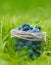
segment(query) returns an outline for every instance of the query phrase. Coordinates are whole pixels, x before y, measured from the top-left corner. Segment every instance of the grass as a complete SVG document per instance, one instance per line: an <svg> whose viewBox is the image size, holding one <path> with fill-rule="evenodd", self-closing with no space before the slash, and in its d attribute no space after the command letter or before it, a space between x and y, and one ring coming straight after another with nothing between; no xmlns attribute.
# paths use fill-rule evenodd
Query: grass
<svg viewBox="0 0 51 65"><path fill-rule="evenodd" d="M29 13L17 16L15 15L11 16L7 15L3 16L0 17L0 64L3 65L51 65L51 55L47 55L47 51L51 51L51 22L49 21L51 21L50 17L50 13L47 17L45 12L44 16L43 13L44 13L43 10L40 14L39 12L37 16L37 14L35 15L33 15L32 13L32 15ZM34 26L35 25L40 25L42 27L42 31L44 31L48 34L46 34L47 36L46 45L44 50L41 56L33 61L29 59L28 58L25 62L24 57L18 57L17 53L15 53L13 46L15 42L16 41L12 41L15 40L11 38L10 32L12 29L17 27L25 23L26 23L27 23ZM35 12L33 13L35 14ZM45 44L44 42L43 44Z"/></svg>

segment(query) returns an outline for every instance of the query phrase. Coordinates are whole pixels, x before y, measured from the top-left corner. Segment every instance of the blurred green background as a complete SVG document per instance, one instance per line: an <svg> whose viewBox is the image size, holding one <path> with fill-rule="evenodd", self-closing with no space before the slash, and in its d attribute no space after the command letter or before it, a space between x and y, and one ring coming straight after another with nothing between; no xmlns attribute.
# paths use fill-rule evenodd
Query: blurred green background
<svg viewBox="0 0 51 65"><path fill-rule="evenodd" d="M21 13L24 14L28 12L28 13L31 12L32 14L32 10L34 13L36 10L36 14L37 12L41 13L43 10L44 9L46 14L48 14L46 12L51 11L51 0L0 0L0 15L7 15L5 14L10 15L8 14L13 15L15 15L13 14L17 15Z"/></svg>
<svg viewBox="0 0 51 65"><path fill-rule="evenodd" d="M46 51L51 51L51 0L0 0L0 65L51 65L51 52L50 55L49 55L45 54L48 52ZM18 57L17 53L15 53L12 42L14 43L11 38L10 32L12 29L21 25L25 23L27 23L34 26L35 25L40 25L42 29L42 31L45 31L46 32L46 36L47 36L45 49L41 56L37 59L36 59L33 61L32 61L29 59L28 58L25 62L24 59L24 57Z"/></svg>

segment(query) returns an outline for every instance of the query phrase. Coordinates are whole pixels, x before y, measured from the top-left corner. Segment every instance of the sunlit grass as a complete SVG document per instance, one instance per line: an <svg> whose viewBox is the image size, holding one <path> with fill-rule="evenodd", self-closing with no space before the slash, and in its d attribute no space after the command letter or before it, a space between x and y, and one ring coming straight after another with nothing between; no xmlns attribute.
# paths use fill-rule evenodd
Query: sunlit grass
<svg viewBox="0 0 51 65"><path fill-rule="evenodd" d="M7 16L2 16L0 20L0 64L3 65L50 65L51 63L51 56L47 56L46 53L47 51L51 51L51 21L50 23L51 19L47 18L44 18L44 19L40 17L39 18L35 17L30 14L25 14L27 15L21 15L17 16L13 15L15 16L11 16L5 15ZM17 52L16 54L13 47L14 43L14 42L12 38L11 37L10 32L12 29L17 27L25 23L26 23L27 23L33 26L36 25L40 25L42 29L42 31L45 31L46 33L47 38L46 43L45 49L41 56L33 61L29 59L28 58L25 62L24 57L18 57ZM45 44L45 43L44 42L44 44ZM6 48L6 46L7 46L7 47ZM3 63L2 64L2 62L3 62Z"/></svg>

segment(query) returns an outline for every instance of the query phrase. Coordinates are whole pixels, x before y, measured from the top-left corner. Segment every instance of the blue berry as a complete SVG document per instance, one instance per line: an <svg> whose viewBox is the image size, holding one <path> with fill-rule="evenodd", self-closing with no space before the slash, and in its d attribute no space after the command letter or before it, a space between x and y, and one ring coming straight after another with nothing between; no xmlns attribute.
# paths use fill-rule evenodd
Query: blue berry
<svg viewBox="0 0 51 65"><path fill-rule="evenodd" d="M32 30L30 29L26 32L30 32L31 34Z"/></svg>
<svg viewBox="0 0 51 65"><path fill-rule="evenodd" d="M27 48L26 49L30 47L26 46L23 46L23 48Z"/></svg>
<svg viewBox="0 0 51 65"><path fill-rule="evenodd" d="M32 45L32 49L34 50L38 48L37 47L36 45Z"/></svg>
<svg viewBox="0 0 51 65"><path fill-rule="evenodd" d="M23 31L28 31L30 28L27 26L23 28Z"/></svg>
<svg viewBox="0 0 51 65"><path fill-rule="evenodd" d="M32 42L30 41L26 41L25 44L26 46L30 47L32 44Z"/></svg>
<svg viewBox="0 0 51 65"><path fill-rule="evenodd" d="M24 43L20 41L18 44L18 45L23 46L24 46Z"/></svg>
<svg viewBox="0 0 51 65"><path fill-rule="evenodd" d="M21 30L23 28L21 26L17 29Z"/></svg>
<svg viewBox="0 0 51 65"><path fill-rule="evenodd" d="M34 44L36 45L38 50L42 49L41 48L40 42Z"/></svg>
<svg viewBox="0 0 51 65"><path fill-rule="evenodd" d="M39 29L35 28L31 31L31 33L40 32Z"/></svg>
<svg viewBox="0 0 51 65"><path fill-rule="evenodd" d="M33 54L33 50L31 49L29 49L28 52L29 54Z"/></svg>
<svg viewBox="0 0 51 65"><path fill-rule="evenodd" d="M39 26L35 26L35 28L39 28L37 29L41 30L41 27Z"/></svg>
<svg viewBox="0 0 51 65"><path fill-rule="evenodd" d="M39 48L41 46L38 44L35 45Z"/></svg>
<svg viewBox="0 0 51 65"><path fill-rule="evenodd" d="M35 57L39 57L40 56L40 52L35 51L34 54Z"/></svg>

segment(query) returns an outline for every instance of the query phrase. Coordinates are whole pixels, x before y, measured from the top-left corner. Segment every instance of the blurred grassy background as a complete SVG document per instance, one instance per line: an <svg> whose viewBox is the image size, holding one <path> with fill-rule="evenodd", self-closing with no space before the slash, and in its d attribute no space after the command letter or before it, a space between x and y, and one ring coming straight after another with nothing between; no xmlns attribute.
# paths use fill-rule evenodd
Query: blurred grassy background
<svg viewBox="0 0 51 65"><path fill-rule="evenodd" d="M0 65L51 65L51 55L47 56L46 53L47 51L51 51L51 1L49 0L0 0ZM40 25L42 29L43 32L44 30L47 34L47 41L46 42L47 46L46 44L45 49L41 56L37 59L36 59L33 61L27 59L25 62L23 57L18 57L14 50L13 46L12 42L13 43L12 39L10 37L10 33L11 29L12 29L21 25L25 23L27 23L34 26L35 25ZM7 45L7 49L6 47ZM5 52L6 50L6 54Z"/></svg>
<svg viewBox="0 0 51 65"><path fill-rule="evenodd" d="M21 13L24 14L31 11L33 11L33 12L36 11L36 13L38 12L39 13L40 12L41 13L41 10L43 10L43 9L46 10L46 12L50 9L51 10L51 1L50 0L0 0L0 15L4 14L3 15L10 14L11 15L15 14L15 15L17 14L17 15ZM38 10L36 10L37 8ZM46 14L48 14L46 13ZM47 10L46 9L47 9Z"/></svg>

